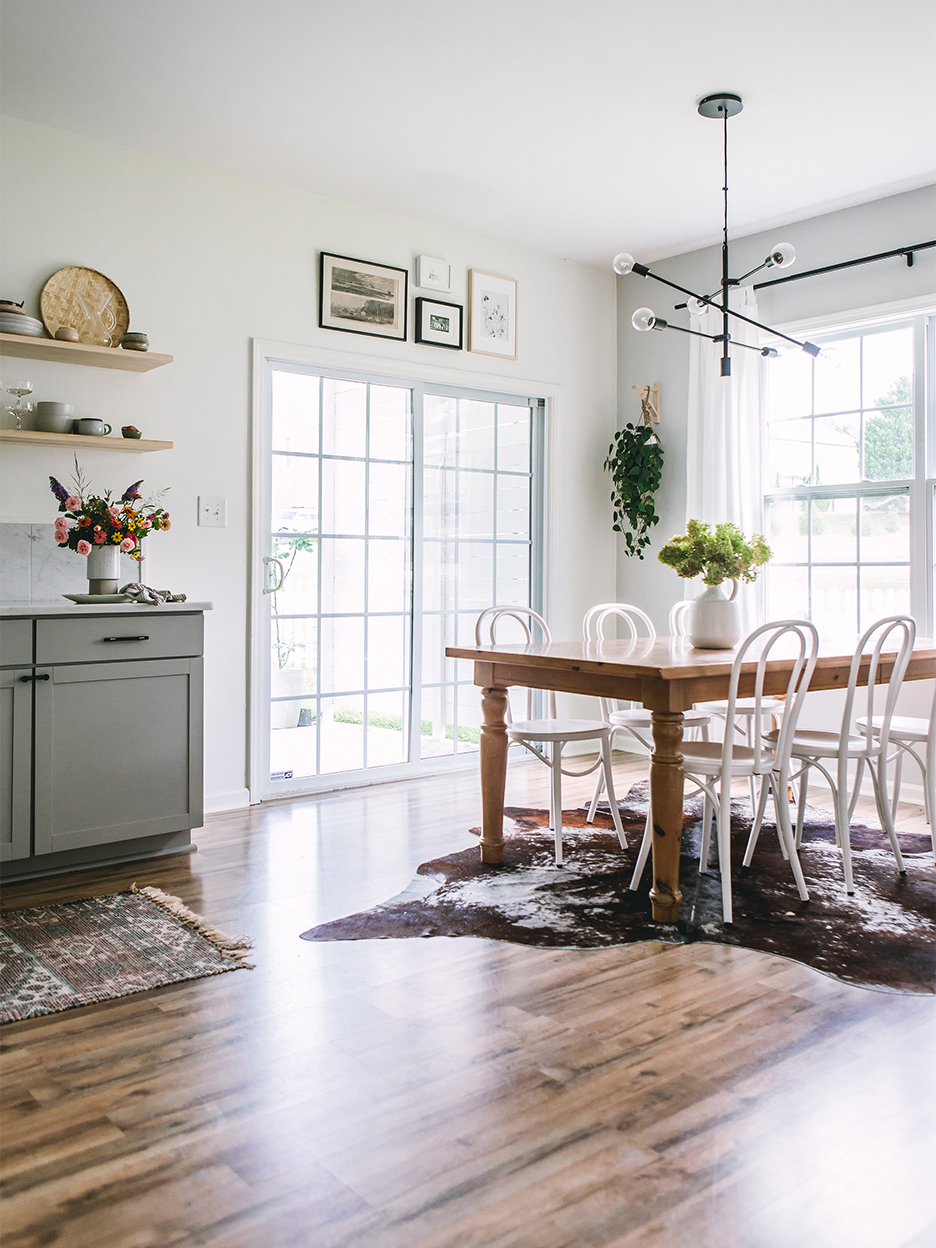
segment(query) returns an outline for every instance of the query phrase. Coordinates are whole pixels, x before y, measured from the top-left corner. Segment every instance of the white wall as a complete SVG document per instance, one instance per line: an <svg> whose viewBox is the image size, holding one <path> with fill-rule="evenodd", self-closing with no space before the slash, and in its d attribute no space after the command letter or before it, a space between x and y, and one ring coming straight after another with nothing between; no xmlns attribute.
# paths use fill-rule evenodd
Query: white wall
<svg viewBox="0 0 936 1248"><path fill-rule="evenodd" d="M207 622L206 691L206 793L215 810L244 802L248 617L250 339L255 338L368 353L376 369L384 359L437 368L446 361L485 387L516 389L518 379L557 388L550 435L548 612L557 636L576 636L586 607L614 593L614 547L607 484L600 469L615 422L615 291L613 274L470 235L188 165L19 120L3 122L2 297L24 299L35 316L42 283L61 266L78 263L103 271L121 287L131 308L132 328L149 333L152 350L174 355L175 363L141 376L67 365L2 359L4 385L26 374L36 383L34 398L70 401L79 415L96 415L116 426L133 422L149 437L173 440L174 450L142 457L95 450L81 455L82 467L97 485L122 487L143 474L145 490L168 486L173 529L149 542L148 581L216 604ZM519 279L518 359L515 363L417 345L371 340L317 328L317 252L321 249L406 267L422 252L452 261L456 285L448 300L465 303L469 266ZM69 453L28 447L3 448L0 519L47 523L56 514L46 477L70 475ZM196 527L196 498L201 493L228 497L227 529Z"/></svg>

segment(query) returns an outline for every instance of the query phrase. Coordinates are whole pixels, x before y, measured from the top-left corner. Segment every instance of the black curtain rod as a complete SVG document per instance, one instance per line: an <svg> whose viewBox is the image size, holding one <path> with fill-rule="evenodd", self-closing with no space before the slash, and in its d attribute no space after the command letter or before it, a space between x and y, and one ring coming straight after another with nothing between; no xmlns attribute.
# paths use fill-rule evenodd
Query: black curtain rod
<svg viewBox="0 0 936 1248"><path fill-rule="evenodd" d="M892 250L823 267L803 272L791 274L784 277L760 283L754 284L753 289L758 290L813 276L828 273L900 255L906 256L908 266L913 266L913 252L935 247L936 240L931 240L923 243L896 248Z"/></svg>

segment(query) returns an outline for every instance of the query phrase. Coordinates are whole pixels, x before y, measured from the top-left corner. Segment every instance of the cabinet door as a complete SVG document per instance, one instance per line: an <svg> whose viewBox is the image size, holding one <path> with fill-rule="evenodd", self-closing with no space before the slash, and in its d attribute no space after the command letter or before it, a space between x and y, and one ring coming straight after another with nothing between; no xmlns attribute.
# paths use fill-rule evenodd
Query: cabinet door
<svg viewBox="0 0 936 1248"><path fill-rule="evenodd" d="M169 659L51 667L51 680L37 685L35 713L34 853L40 854L173 832L200 826L202 819L202 659Z"/></svg>
<svg viewBox="0 0 936 1248"><path fill-rule="evenodd" d="M32 682L27 679L32 672L28 669L0 670L0 861L28 857L30 853L31 730L32 720Z"/></svg>

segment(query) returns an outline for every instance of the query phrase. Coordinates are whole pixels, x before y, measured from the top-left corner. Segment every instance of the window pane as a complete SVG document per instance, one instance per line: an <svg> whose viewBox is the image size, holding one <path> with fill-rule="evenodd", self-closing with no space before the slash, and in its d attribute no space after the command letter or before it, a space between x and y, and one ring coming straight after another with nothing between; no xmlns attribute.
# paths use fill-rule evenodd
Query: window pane
<svg viewBox="0 0 936 1248"><path fill-rule="evenodd" d="M472 684L459 684L457 688L456 701L457 727L456 736L456 752L460 754L477 752L479 748L480 734L480 727L483 720L480 704L481 690Z"/></svg>
<svg viewBox="0 0 936 1248"><path fill-rule="evenodd" d="M860 437L860 420L856 414L817 418L814 422L814 452L815 474L811 483L817 485L825 485L856 482L859 478L858 448Z"/></svg>
<svg viewBox="0 0 936 1248"><path fill-rule="evenodd" d="M788 488L811 483L812 463L812 421L807 419L788 421L774 421L769 426L769 441L768 446L769 462L767 484L770 489Z"/></svg>
<svg viewBox="0 0 936 1248"><path fill-rule="evenodd" d="M282 560L285 577L279 590L270 596L272 612L282 614L309 614L318 612L318 560L317 539L273 536L271 554Z"/></svg>
<svg viewBox="0 0 936 1248"><path fill-rule="evenodd" d="M323 384L322 452L327 454L365 457L367 385L363 383L325 378Z"/></svg>
<svg viewBox="0 0 936 1248"><path fill-rule="evenodd" d="M365 530L365 466L364 462L322 459L322 531L327 533L364 535Z"/></svg>
<svg viewBox="0 0 936 1248"><path fill-rule="evenodd" d="M910 614L910 582L908 566L890 567L861 567L861 614L860 629L865 629L877 619L894 614Z"/></svg>
<svg viewBox="0 0 936 1248"><path fill-rule="evenodd" d="M364 764L364 731L363 698L340 697L333 699L322 699L319 719L321 756L320 773L325 774L361 769Z"/></svg>
<svg viewBox="0 0 936 1248"><path fill-rule="evenodd" d="M362 690L364 686L364 619L360 617L346 618L324 618L321 622L322 645L319 678L320 690L327 693Z"/></svg>
<svg viewBox="0 0 936 1248"><path fill-rule="evenodd" d="M826 348L828 358L821 354L816 358L814 366L814 409L816 413L843 412L858 409L861 405L860 369L861 351L861 339L857 337L838 341Z"/></svg>
<svg viewBox="0 0 936 1248"><path fill-rule="evenodd" d="M457 427L457 403L456 399L426 394L424 398L423 436L424 448L424 463L428 465L445 465L454 467L456 463Z"/></svg>
<svg viewBox="0 0 936 1248"><path fill-rule="evenodd" d="M322 611L328 613L357 613L364 611L364 562L365 542L361 539L329 539L322 543Z"/></svg>
<svg viewBox="0 0 936 1248"><path fill-rule="evenodd" d="M281 618L275 615L272 620L271 697L293 697L299 694L314 694L316 690L316 654L317 620L304 618Z"/></svg>
<svg viewBox="0 0 936 1248"><path fill-rule="evenodd" d="M455 617L452 613L444 615L426 615L423 620L423 657L422 680L426 685L455 680L455 660L444 656L445 647L455 645Z"/></svg>
<svg viewBox="0 0 936 1248"><path fill-rule="evenodd" d="M860 499L861 531L861 562L910 562L909 497L907 493L866 496Z"/></svg>
<svg viewBox="0 0 936 1248"><path fill-rule="evenodd" d="M857 500L855 496L839 497L813 497L811 504L811 527L812 531L811 556L813 562L855 562L857 558ZM825 578L826 573L824 569L821 576Z"/></svg>
<svg viewBox="0 0 936 1248"><path fill-rule="evenodd" d="M308 777L316 775L316 747L318 731L316 721L317 704L314 698L290 702L275 702L271 704L270 761L271 779L278 780Z"/></svg>
<svg viewBox="0 0 936 1248"><path fill-rule="evenodd" d="M454 609L457 568L457 543L429 541L424 544L423 588L423 610L428 611L437 611Z"/></svg>
<svg viewBox="0 0 936 1248"><path fill-rule="evenodd" d="M493 503L494 497L494 475L489 473L462 472L458 473L458 531L460 537L493 537L494 513Z"/></svg>
<svg viewBox="0 0 936 1248"><path fill-rule="evenodd" d="M767 500L767 530L766 539L771 549L774 560L778 562L808 562L808 504L805 499L793 498L773 498Z"/></svg>
<svg viewBox="0 0 936 1248"><path fill-rule="evenodd" d="M899 330L866 336L863 340L863 406L870 407L912 403L913 349L913 329L909 327Z"/></svg>
<svg viewBox="0 0 936 1248"><path fill-rule="evenodd" d="M913 474L913 423L912 410L908 407L866 412L864 420L864 477L868 480L891 481L911 478Z"/></svg>
<svg viewBox="0 0 936 1248"><path fill-rule="evenodd" d="M458 401L459 443L459 464L460 468L494 469L494 447L495 405L491 403L462 399Z"/></svg>
<svg viewBox="0 0 936 1248"><path fill-rule="evenodd" d="M530 478L507 476L498 474L497 479L497 536L501 538L526 537L530 530Z"/></svg>
<svg viewBox="0 0 936 1248"><path fill-rule="evenodd" d="M411 393L410 389L370 385L370 446L369 453L372 458L407 461L410 455Z"/></svg>
<svg viewBox="0 0 936 1248"><path fill-rule="evenodd" d="M770 363L768 375L769 420L784 420L812 414L812 359L800 350L785 351Z"/></svg>
<svg viewBox="0 0 936 1248"><path fill-rule="evenodd" d="M369 695L367 702L368 713L367 736L367 764L368 768L396 764L406 761L407 717L407 698L403 693Z"/></svg>
<svg viewBox="0 0 936 1248"><path fill-rule="evenodd" d="M371 464L369 466L368 531L370 535L404 536L408 532L411 501L409 494L409 468L405 465Z"/></svg>
<svg viewBox="0 0 936 1248"><path fill-rule="evenodd" d="M493 604L493 545L489 543L476 543L464 542L459 544L458 585L458 604L460 609L482 609Z"/></svg>
<svg viewBox="0 0 936 1248"><path fill-rule="evenodd" d="M272 449L282 451L316 452L318 448L319 428L319 400L320 380L317 376L273 370L272 377L273 398L272 409Z"/></svg>
<svg viewBox="0 0 936 1248"><path fill-rule="evenodd" d="M372 689L402 688L407 685L409 677L408 617L401 616L395 617L382 617L371 619L368 624L367 669L367 688Z"/></svg>
<svg viewBox="0 0 936 1248"><path fill-rule="evenodd" d="M857 569L853 567L824 567L812 569L812 603L811 618L822 636L853 638L858 631L857 600Z"/></svg>
<svg viewBox="0 0 936 1248"><path fill-rule="evenodd" d="M373 612L410 611L411 585L409 558L409 543L405 541L380 540L369 542L368 569L368 609Z"/></svg>
<svg viewBox="0 0 936 1248"><path fill-rule="evenodd" d="M451 469L427 468L424 473L424 534L426 538L436 538L455 535L457 515L456 509L458 473Z"/></svg>
<svg viewBox="0 0 936 1248"><path fill-rule="evenodd" d="M274 455L272 459L272 510L271 523L273 531L304 532L315 532L318 527L318 458Z"/></svg>
<svg viewBox="0 0 936 1248"><path fill-rule="evenodd" d="M530 408L525 406L515 406L497 404L497 466L500 471L512 471L529 472L531 451L530 424Z"/></svg>
<svg viewBox="0 0 936 1248"><path fill-rule="evenodd" d="M809 618L809 596L808 591L809 569L805 567L786 567L769 565L767 572L767 619Z"/></svg>
<svg viewBox="0 0 936 1248"><path fill-rule="evenodd" d="M445 685L440 687L424 689L422 697L420 755L423 759L450 755L454 754L454 739L453 728L455 713L455 685Z"/></svg>
<svg viewBox="0 0 936 1248"><path fill-rule="evenodd" d="M503 605L528 605L530 600L529 572L530 564L530 548L526 545L510 545L498 544L496 548L496 603Z"/></svg>

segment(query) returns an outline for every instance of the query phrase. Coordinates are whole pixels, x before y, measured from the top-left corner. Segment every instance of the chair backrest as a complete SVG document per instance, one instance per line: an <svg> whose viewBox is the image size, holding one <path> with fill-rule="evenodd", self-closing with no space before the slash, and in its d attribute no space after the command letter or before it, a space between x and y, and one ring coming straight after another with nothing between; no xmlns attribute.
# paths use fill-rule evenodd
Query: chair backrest
<svg viewBox="0 0 936 1248"><path fill-rule="evenodd" d="M867 628L859 640L850 668L848 687L840 735L840 766L844 756L847 739L852 731L851 726L856 700L860 698L857 683L862 661L867 659L869 664L865 691L867 723L863 731L868 749L879 743L882 756L886 757L891 721L915 639L916 626L913 617L897 615L880 619ZM894 665L889 679L883 714L879 720L876 735L873 726L875 686L879 681L883 661L889 660L894 655ZM885 657L883 652L885 644L893 637L897 648L890 647Z"/></svg>
<svg viewBox="0 0 936 1248"><path fill-rule="evenodd" d="M514 606L494 606L481 612L475 623L475 645L497 645L497 622L507 617L515 620L521 627L527 644L535 644L531 625L535 623L541 630L544 642L548 644L552 641L551 633L545 620L534 609ZM546 698L547 718L557 718L555 691L549 691ZM526 705L526 716L528 720L532 718L534 692L532 688L527 690ZM506 714L506 722L511 722L509 699Z"/></svg>
<svg viewBox="0 0 936 1248"><path fill-rule="evenodd" d="M694 603L695 599L684 599L674 604L669 613L668 622L668 632L670 637L681 637L688 636L689 630L689 612Z"/></svg>
<svg viewBox="0 0 936 1248"><path fill-rule="evenodd" d="M605 640L605 622L610 619L622 619L627 625L629 639L636 640L640 635L638 624L642 624L648 638L656 639L655 627L647 614L636 605L621 603L602 603L592 607L586 613L583 620L583 637L586 642ZM606 719L612 709L633 708L633 702L624 703L601 697L600 702L602 719Z"/></svg>
<svg viewBox="0 0 936 1248"><path fill-rule="evenodd" d="M751 661L747 654L760 639L753 691L755 724L763 723L763 697L784 696L786 706L775 747L768 746L759 732L754 733L755 770L763 771L773 755L778 762L783 784L789 767L789 751L796 725L817 660L819 639L816 627L808 621L789 619L770 622L754 630L741 642L732 666L726 712L726 723L733 723L743 664ZM765 695L764 685L769 663L789 659L791 640L794 662L783 694L774 689ZM732 748L737 739L727 731L722 748L722 780L730 784ZM788 640L779 650L775 649L783 638ZM745 691L744 697L753 696Z"/></svg>

